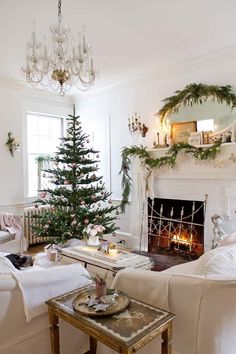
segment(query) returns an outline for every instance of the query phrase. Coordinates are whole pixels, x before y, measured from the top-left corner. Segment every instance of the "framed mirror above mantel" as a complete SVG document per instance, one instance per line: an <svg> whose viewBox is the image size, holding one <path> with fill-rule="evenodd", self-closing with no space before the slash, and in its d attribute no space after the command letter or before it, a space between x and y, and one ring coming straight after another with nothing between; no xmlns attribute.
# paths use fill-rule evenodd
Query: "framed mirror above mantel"
<svg viewBox="0 0 236 354"><path fill-rule="evenodd" d="M210 144L220 140L223 142L236 142L236 136L235 132L236 128L236 96L233 91L231 86L227 85L225 86L199 84L189 84L182 91L176 91L174 95L163 100L164 104L162 108L155 114L159 119L159 125L163 140L165 145L181 142L188 142L193 145L197 145ZM190 135L194 139L189 139ZM159 147L157 143L155 147Z"/></svg>

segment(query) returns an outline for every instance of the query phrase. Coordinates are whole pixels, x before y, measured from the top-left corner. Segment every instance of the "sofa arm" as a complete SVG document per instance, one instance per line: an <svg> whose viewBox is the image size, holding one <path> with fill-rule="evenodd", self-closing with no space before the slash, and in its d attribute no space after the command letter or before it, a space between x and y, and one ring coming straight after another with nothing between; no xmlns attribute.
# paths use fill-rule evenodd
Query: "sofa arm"
<svg viewBox="0 0 236 354"><path fill-rule="evenodd" d="M122 291L126 293L130 296L154 306L169 310L168 301L168 292L170 277L170 275L159 272L152 272L148 270L128 269L118 272L113 282L112 287Z"/></svg>

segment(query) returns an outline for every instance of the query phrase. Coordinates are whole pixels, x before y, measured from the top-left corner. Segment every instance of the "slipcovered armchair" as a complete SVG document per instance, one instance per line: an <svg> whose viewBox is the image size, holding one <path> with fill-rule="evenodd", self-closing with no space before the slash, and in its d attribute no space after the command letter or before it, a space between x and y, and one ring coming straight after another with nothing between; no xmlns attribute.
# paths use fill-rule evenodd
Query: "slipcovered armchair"
<svg viewBox="0 0 236 354"><path fill-rule="evenodd" d="M145 270L126 270L118 273L115 278L113 283L113 287L122 291L133 297L152 305L168 310L176 315L173 328L173 354L236 354L236 348L236 242L232 245L220 247L207 252L197 260L192 262L179 265L162 272L152 272ZM142 353L157 354L160 348L159 337L150 343L139 352ZM103 346L99 353L105 354L113 352Z"/></svg>
<svg viewBox="0 0 236 354"><path fill-rule="evenodd" d="M44 268L37 265L23 270L16 270L8 259L2 254L0 254L0 354L50 354L50 341L48 315L47 307L44 302L49 299L75 289L82 287L92 282L87 278L88 274L87 270L79 264L63 265L48 265ZM61 354L84 353L88 350L89 346L87 335L63 321L59 322L61 336L60 337Z"/></svg>

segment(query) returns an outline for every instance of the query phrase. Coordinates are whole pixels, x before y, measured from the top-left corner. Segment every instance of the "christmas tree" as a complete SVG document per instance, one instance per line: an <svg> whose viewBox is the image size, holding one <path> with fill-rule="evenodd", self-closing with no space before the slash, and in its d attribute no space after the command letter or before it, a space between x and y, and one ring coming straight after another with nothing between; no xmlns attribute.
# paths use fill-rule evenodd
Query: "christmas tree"
<svg viewBox="0 0 236 354"><path fill-rule="evenodd" d="M100 225L105 228L104 234L112 233L117 229L114 222L118 213L118 207L111 205L112 201L110 197L111 193L107 192L101 176L97 176L99 159L99 152L89 147L89 136L83 133L79 116L75 116L75 108L73 114L67 118L67 136L61 139L61 144L51 161L50 168L44 170L44 174L50 179L49 188L39 191L40 199L36 200L36 209L38 204L45 205L49 205L50 209L44 211L43 215L37 217L37 225L33 227L37 235L43 237L50 237L54 243L62 243L72 238L83 239L85 230L88 225Z"/></svg>

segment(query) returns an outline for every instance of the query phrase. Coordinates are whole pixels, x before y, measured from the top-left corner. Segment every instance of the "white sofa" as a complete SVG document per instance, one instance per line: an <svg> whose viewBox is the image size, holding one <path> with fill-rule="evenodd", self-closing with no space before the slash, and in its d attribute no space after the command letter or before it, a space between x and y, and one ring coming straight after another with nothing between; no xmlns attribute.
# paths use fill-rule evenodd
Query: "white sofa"
<svg viewBox="0 0 236 354"><path fill-rule="evenodd" d="M119 289L140 300L155 306L167 309L176 315L174 322L173 335L173 354L236 354L236 243L229 246L223 246L207 252L196 261L179 265L162 272L152 272L144 270L126 270L118 273L113 283L113 287ZM160 348L159 337L150 343L139 352L139 353L158 354ZM110 349L100 346L100 353L105 354L114 352Z"/></svg>
<svg viewBox="0 0 236 354"><path fill-rule="evenodd" d="M35 266L26 270L17 271L11 268L11 263L1 267L2 254L0 257L0 354L50 354L50 346L47 307L43 302L61 294L89 284L90 280L82 274L88 275L88 273L79 263L70 265L52 266L46 268ZM80 354L85 353L88 349L88 337L84 334L70 325L61 321L60 326L61 354Z"/></svg>

